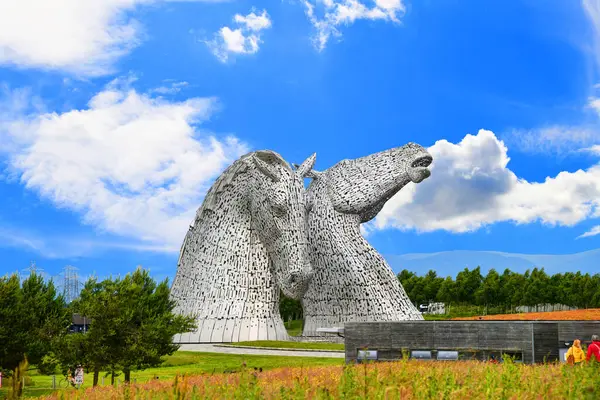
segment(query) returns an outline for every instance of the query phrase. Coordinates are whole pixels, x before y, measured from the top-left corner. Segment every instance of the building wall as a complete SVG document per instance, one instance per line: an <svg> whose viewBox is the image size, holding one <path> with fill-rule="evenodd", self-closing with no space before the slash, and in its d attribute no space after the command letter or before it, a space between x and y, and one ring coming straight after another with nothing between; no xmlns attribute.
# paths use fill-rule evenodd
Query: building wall
<svg viewBox="0 0 600 400"><path fill-rule="evenodd" d="M376 322L346 323L345 332L346 362L356 361L359 349L378 350L378 360L394 360L402 357L402 350L458 350L466 353L471 352L478 358L485 358L490 354L501 352L512 353L521 353L523 362L528 363L558 360L559 349L577 338L588 341L592 334L600 334L600 322L578 321L417 321L399 322Z"/></svg>

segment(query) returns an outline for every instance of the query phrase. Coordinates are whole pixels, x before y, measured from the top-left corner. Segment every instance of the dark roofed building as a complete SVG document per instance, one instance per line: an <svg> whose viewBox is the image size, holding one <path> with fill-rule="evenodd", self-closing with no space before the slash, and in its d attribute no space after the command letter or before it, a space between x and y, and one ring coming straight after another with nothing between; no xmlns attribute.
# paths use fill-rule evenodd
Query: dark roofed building
<svg viewBox="0 0 600 400"><path fill-rule="evenodd" d="M85 333L89 328L91 320L88 318L79 314L73 314L72 317L72 323L69 330L72 333Z"/></svg>

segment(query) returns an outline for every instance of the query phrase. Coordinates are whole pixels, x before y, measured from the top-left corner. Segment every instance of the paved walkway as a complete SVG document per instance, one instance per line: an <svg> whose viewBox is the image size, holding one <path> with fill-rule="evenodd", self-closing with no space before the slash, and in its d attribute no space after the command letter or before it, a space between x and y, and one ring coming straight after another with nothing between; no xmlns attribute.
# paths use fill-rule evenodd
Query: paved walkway
<svg viewBox="0 0 600 400"><path fill-rule="evenodd" d="M288 350L275 350L267 348L256 349L252 348L243 348L227 347L210 344L182 344L179 350L184 351L209 352L216 353L236 354L255 355L291 356L310 357L339 358L345 358L344 352L305 351L296 351L292 349Z"/></svg>

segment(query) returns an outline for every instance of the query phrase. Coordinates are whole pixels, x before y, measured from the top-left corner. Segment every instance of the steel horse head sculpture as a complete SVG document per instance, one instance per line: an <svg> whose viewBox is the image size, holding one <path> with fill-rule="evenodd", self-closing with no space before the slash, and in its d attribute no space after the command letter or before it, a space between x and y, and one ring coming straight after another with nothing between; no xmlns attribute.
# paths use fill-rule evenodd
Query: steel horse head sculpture
<svg viewBox="0 0 600 400"><path fill-rule="evenodd" d="M306 208L303 179L313 167L316 157L315 153L294 171L280 155L272 151L264 150L244 155L225 170L209 190L186 236L180 252L177 271L171 291L171 297L177 302L177 312L196 316L197 328L194 332L176 335L175 343L224 342L259 340L285 340L289 338L279 313L279 290L290 297L300 299L307 289L312 273L308 249L306 225Z"/></svg>
<svg viewBox="0 0 600 400"><path fill-rule="evenodd" d="M340 327L346 322L371 321L420 320L422 316L411 303L394 273L383 258L363 237L360 231L360 224L371 220L378 214L389 199L410 182L419 183L431 175L427 167L432 163L432 156L418 144L410 143L404 146L352 160L344 160L323 172L312 171L307 174L314 179L307 190L308 226L311 260L314 276L302 301L304 314L304 336L318 335L316 328Z"/></svg>

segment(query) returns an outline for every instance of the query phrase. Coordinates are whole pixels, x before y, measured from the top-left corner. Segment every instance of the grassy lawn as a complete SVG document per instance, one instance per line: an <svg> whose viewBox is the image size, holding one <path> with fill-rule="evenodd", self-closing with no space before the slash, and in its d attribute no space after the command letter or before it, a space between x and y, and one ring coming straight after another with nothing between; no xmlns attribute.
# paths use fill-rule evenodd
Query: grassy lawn
<svg viewBox="0 0 600 400"><path fill-rule="evenodd" d="M324 343L320 342L312 343L299 342L281 341L249 341L247 342L243 342L231 343L231 345L236 346L251 346L255 347L276 348L304 349L329 350L337 350L344 351L344 344L332 343Z"/></svg>
<svg viewBox="0 0 600 400"><path fill-rule="evenodd" d="M429 321L436 321L440 320L441 321L446 320L450 320L453 318L452 315L445 314L437 315L424 314L423 316L424 320Z"/></svg>
<svg viewBox="0 0 600 400"><path fill-rule="evenodd" d="M303 328L302 324L302 320L291 320L293 321L284 322L284 325L287 331L290 336L298 336L302 334L302 330Z"/></svg>
<svg viewBox="0 0 600 400"><path fill-rule="evenodd" d="M322 358L310 357L308 353L306 357L290 357L212 353L190 352L176 352L171 356L167 356L162 366L145 370L132 372L131 377L139 382L145 382L158 376L159 380L172 379L177 375L187 374L194 375L205 373L232 371L239 371L244 361L248 368L261 368L265 370L282 367L321 366L343 365L345 359L335 358ZM26 385L24 393L25 397L34 397L52 393L52 376L39 375L36 370L31 370L29 374L31 381L30 385ZM86 370L84 387L91 386L93 375ZM3 387L0 391L0 399L6 395L6 381L3 381ZM110 376L104 378L105 385L110 384ZM57 382L65 378L62 376L56 375ZM121 374L117 378L121 383L123 378ZM102 383L102 373L98 384Z"/></svg>

